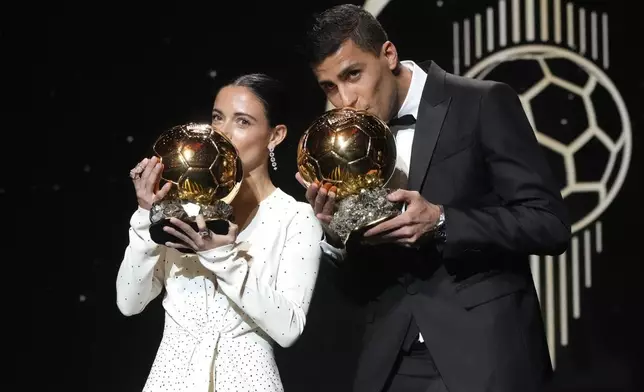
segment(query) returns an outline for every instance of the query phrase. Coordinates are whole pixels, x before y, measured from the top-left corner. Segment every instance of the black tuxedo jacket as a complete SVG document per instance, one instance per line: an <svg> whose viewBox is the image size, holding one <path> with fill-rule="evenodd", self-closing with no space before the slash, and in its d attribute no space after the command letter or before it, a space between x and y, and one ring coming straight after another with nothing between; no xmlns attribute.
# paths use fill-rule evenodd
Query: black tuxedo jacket
<svg viewBox="0 0 644 392"><path fill-rule="evenodd" d="M348 247L348 260L335 270L335 278L345 292L366 313L366 330L354 382L355 392L377 392L383 390L404 342L420 330L443 380L450 392L520 392L540 391L552 372L539 304L533 284L527 256L531 254L561 254L566 250L571 235L569 222L563 201L516 93L507 85L491 81L479 81L446 73L433 62L419 64L428 74L418 115L413 142L408 189L419 192L428 202L445 205L447 239L444 244L429 244L418 250L389 245Z"/></svg>

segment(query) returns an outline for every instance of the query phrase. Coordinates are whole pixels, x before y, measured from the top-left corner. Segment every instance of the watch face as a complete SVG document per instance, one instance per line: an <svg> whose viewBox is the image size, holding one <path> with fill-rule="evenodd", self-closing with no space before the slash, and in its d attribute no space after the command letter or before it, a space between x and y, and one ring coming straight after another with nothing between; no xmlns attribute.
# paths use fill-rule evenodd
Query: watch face
<svg viewBox="0 0 644 392"><path fill-rule="evenodd" d="M441 207L440 205L441 213L433 231L433 236L435 240L440 242L444 241L446 237L445 228L445 216L442 205Z"/></svg>
<svg viewBox="0 0 644 392"><path fill-rule="evenodd" d="M444 226L441 224L434 232L434 238L436 241L443 242L446 238L446 234L444 230Z"/></svg>
<svg viewBox="0 0 644 392"><path fill-rule="evenodd" d="M445 223L445 215L442 208L441 207L441 212L436 226L437 228L441 228Z"/></svg>

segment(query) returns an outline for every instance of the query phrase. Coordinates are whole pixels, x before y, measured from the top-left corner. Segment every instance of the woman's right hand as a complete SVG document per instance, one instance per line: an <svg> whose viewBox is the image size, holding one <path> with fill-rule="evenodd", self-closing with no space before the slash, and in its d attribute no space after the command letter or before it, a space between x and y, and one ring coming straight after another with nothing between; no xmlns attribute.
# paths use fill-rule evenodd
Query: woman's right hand
<svg viewBox="0 0 644 392"><path fill-rule="evenodd" d="M163 165L155 155L151 159L145 158L129 172L135 187L138 204L142 209L150 210L153 203L158 200L162 199L167 194L173 184L168 182L159 190L159 185L163 169Z"/></svg>

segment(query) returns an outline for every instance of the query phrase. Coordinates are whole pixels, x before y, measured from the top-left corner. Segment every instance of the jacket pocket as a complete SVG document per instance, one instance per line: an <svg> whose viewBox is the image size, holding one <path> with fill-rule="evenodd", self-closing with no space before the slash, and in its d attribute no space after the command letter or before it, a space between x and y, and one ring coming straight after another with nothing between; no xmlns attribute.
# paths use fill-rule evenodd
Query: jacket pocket
<svg viewBox="0 0 644 392"><path fill-rule="evenodd" d="M511 294L528 288L528 280L524 276L507 273L500 273L486 277L476 282L468 283L457 287L456 297L458 301L464 308L468 310Z"/></svg>
<svg viewBox="0 0 644 392"><path fill-rule="evenodd" d="M436 163L444 161L470 149L475 145L471 139L465 139L460 141L449 146L438 145L433 155L432 159L432 163Z"/></svg>

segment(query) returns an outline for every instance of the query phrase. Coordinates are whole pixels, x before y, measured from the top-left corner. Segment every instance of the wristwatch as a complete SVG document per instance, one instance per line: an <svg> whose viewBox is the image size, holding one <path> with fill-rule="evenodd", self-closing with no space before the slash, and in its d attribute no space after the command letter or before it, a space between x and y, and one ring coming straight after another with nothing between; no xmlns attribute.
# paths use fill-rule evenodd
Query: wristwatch
<svg viewBox="0 0 644 392"><path fill-rule="evenodd" d="M441 243L445 242L446 238L446 233L445 229L446 223L445 214L443 205L439 205L440 213L439 217L431 232L434 240Z"/></svg>

